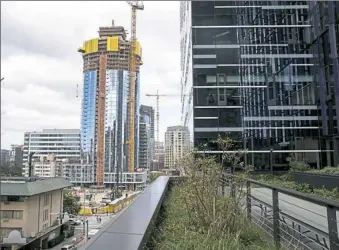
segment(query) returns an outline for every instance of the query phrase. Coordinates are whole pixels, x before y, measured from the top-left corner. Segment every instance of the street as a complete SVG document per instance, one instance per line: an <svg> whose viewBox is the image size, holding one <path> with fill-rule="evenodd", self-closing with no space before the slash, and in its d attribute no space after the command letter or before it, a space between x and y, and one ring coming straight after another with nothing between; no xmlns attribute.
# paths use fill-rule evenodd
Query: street
<svg viewBox="0 0 339 250"><path fill-rule="evenodd" d="M89 231L93 229L101 229L109 220L115 216L115 215L110 214L108 215L104 214L106 215L100 215L101 219L101 223L98 223L97 220L97 215L85 216L88 221L88 229ZM61 248L62 247L66 245L73 244L73 242L72 242L75 237L78 237L77 238L83 235L83 233L84 225L83 224L75 226L75 235L67 239L58 245L52 248L49 249L52 250L60 250ZM79 245L84 242L85 241L83 241L79 243ZM85 226L86 228L86 223Z"/></svg>

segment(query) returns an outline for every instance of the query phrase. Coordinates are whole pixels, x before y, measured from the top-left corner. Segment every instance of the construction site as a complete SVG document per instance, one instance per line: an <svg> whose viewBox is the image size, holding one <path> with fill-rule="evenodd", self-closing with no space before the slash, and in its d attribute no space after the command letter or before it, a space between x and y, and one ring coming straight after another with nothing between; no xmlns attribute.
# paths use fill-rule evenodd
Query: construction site
<svg viewBox="0 0 339 250"><path fill-rule="evenodd" d="M142 63L142 48L136 37L136 11L144 9L143 3L135 2L127 2L131 8L131 23L130 38L127 38L127 30L122 26L116 26L114 22L108 27L100 27L98 33L100 37L86 40L78 50L83 56L83 73L84 77L82 103L81 126L81 164L91 164L94 169L90 184L98 186L109 186L132 190L138 190L145 187L148 174L146 170L138 172L138 147L139 111L140 67Z"/></svg>

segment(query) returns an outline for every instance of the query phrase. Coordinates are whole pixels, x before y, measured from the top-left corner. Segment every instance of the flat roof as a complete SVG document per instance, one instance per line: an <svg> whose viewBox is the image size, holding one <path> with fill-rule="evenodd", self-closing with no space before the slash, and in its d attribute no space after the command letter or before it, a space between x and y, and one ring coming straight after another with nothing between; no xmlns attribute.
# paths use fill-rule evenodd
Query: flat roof
<svg viewBox="0 0 339 250"><path fill-rule="evenodd" d="M69 187L72 185L70 182L63 178L58 177L54 178L43 178L39 179L25 178L3 178L1 181L1 196L33 196L39 194L61 189Z"/></svg>

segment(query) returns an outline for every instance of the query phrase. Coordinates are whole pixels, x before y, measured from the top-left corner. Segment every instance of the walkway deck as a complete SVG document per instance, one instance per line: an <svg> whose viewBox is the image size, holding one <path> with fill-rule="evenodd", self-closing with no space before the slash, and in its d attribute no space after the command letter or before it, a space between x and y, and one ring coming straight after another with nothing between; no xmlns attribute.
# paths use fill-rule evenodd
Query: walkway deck
<svg viewBox="0 0 339 250"><path fill-rule="evenodd" d="M101 249L132 250L140 249L148 242L144 242L147 235L150 232L152 221L156 218L161 205L164 198L169 181L169 177L165 176L160 176L142 193L138 196L134 202L123 211L110 223L95 236L88 241L85 245L80 248L80 250L97 250Z"/></svg>

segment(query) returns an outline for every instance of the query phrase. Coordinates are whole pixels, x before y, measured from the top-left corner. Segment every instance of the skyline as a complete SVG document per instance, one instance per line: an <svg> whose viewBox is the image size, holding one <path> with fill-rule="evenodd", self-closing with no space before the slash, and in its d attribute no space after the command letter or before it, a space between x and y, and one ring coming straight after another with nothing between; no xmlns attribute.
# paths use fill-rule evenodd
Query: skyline
<svg viewBox="0 0 339 250"><path fill-rule="evenodd" d="M115 24L123 26L130 30L130 9L126 2L81 2L81 12L76 11L80 2L50 2L48 6L43 2L8 2L2 3L1 13L2 47L1 59L2 65L1 75L5 78L2 85L2 148L6 149L13 143L18 144L23 143L24 132L58 128L80 128L81 100L83 76L82 71L82 58L77 51L83 40L97 35L98 26L109 26L114 19ZM141 104L155 107L156 99L145 97L146 93L154 94L158 88L160 93L169 94L180 94L180 55L179 2L146 2L144 11L138 14L138 39L142 43L144 64L141 71ZM164 141L164 134L167 127L181 124L180 117L180 103L179 98L172 97L160 99L160 140ZM77 13L76 17L72 14L75 10ZM25 11L29 6L30 12ZM91 13L96 14L88 18Z"/></svg>

